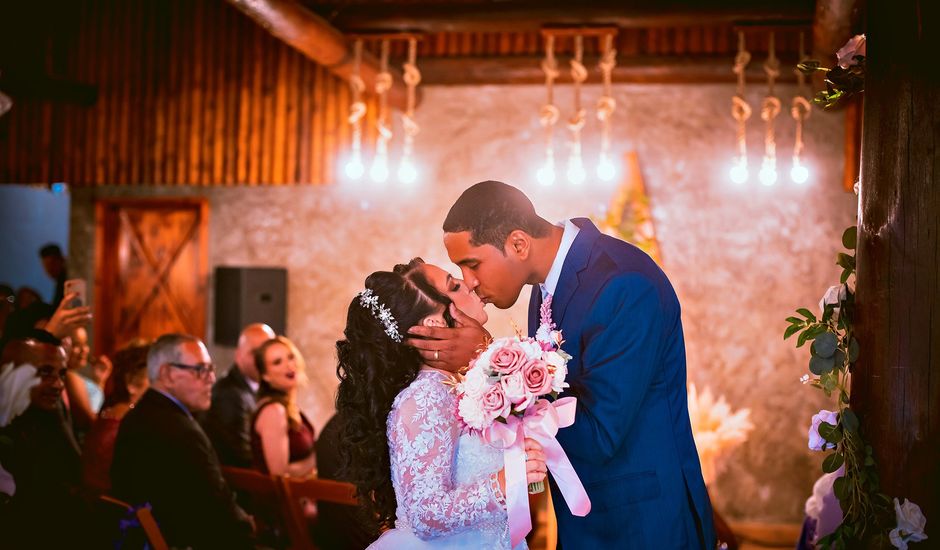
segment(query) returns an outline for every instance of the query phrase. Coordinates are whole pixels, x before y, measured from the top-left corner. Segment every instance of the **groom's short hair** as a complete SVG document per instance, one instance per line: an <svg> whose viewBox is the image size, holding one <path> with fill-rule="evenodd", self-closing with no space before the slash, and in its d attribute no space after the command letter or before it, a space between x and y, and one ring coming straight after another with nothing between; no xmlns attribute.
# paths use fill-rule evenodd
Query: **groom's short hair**
<svg viewBox="0 0 940 550"><path fill-rule="evenodd" d="M521 230L534 237L544 237L551 225L537 214L531 202L523 192L512 186L498 181L488 180L476 184L464 191L451 208L443 224L443 232L452 233L468 231L470 235L470 242L475 246L490 244L502 251L506 240L512 231Z"/></svg>

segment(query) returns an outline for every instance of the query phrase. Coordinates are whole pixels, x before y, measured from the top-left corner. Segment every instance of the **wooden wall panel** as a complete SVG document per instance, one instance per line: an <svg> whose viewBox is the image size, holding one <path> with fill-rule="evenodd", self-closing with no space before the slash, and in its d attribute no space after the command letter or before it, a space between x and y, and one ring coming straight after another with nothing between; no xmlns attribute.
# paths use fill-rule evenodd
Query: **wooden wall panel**
<svg viewBox="0 0 940 550"><path fill-rule="evenodd" d="M46 29L37 16L34 32L48 34L49 52L45 65L58 68L56 76L97 86L100 97L93 107L17 99L13 110L0 120L0 182L33 183L64 181L77 186L110 184L204 185L330 183L351 139L346 117L350 99L347 84L281 42L223 0L76 0L73 21ZM622 28L617 37L618 59L682 56L727 57L729 72L736 46L736 29L729 24L667 28ZM426 34L419 44L419 60L431 58L537 58L545 45L539 31L517 32L446 32ZM766 29L748 28L745 33L756 63L763 61L768 43ZM793 57L801 28L797 27L777 31L777 53ZM572 53L573 39L558 38L555 49L563 64ZM392 64L401 65L408 44L394 40L391 49ZM363 143L366 148L374 141L374 109L370 108ZM597 57L598 40L585 40L585 57ZM377 54L380 42L369 37L365 48Z"/></svg>
<svg viewBox="0 0 940 550"><path fill-rule="evenodd" d="M50 37L64 57L50 60L61 63L64 78L98 86L98 101L92 107L25 99L15 101L14 109L0 120L0 182L37 183L64 181L72 185L136 184L201 185L328 183L334 180L334 159L343 154L350 137L344 114L349 104L347 85L273 36L225 2L218 0L80 0L68 32Z"/></svg>

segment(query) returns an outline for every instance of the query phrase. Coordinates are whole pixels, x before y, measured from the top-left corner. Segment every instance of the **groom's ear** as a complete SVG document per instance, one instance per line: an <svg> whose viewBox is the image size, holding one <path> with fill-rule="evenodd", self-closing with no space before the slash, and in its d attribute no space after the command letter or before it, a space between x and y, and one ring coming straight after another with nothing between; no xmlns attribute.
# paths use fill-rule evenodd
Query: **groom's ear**
<svg viewBox="0 0 940 550"><path fill-rule="evenodd" d="M511 232L507 238L506 245L505 245L507 253L510 253L522 260L526 260L531 250L531 238L526 232L517 229Z"/></svg>

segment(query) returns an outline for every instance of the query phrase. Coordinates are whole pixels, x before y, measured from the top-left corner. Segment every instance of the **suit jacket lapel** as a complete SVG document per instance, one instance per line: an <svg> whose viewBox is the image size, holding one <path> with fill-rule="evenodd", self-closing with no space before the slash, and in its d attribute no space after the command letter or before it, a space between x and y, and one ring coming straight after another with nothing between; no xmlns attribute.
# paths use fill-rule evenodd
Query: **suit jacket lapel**
<svg viewBox="0 0 940 550"><path fill-rule="evenodd" d="M585 218L576 218L571 221L579 227L579 232L567 254L552 301L552 317L557 325L561 326L567 308L578 287L581 272L587 268L595 242L599 238L600 233L591 221ZM536 308L536 324L538 321L538 312Z"/></svg>

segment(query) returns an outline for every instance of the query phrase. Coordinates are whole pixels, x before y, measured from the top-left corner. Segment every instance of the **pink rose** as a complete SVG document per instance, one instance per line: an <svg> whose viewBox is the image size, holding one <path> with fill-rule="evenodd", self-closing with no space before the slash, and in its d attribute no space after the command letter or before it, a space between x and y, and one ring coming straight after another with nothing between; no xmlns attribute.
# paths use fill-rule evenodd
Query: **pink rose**
<svg viewBox="0 0 940 550"><path fill-rule="evenodd" d="M837 51L838 65L843 68L847 68L858 64L858 60L855 59L855 56L865 57L866 53L866 38L864 34L853 36L842 48Z"/></svg>
<svg viewBox="0 0 940 550"><path fill-rule="evenodd" d="M549 371L547 364L543 361L538 360L530 362L523 367L522 374L527 391L535 395L543 395L551 392L552 388L553 377Z"/></svg>
<svg viewBox="0 0 940 550"><path fill-rule="evenodd" d="M508 417L510 412L511 403L506 397L500 384L494 384L482 395L482 403L483 409L490 418L503 417Z"/></svg>
<svg viewBox="0 0 940 550"><path fill-rule="evenodd" d="M517 371L511 374L503 376L500 381L504 394L512 404L517 405L526 399L526 386L521 371Z"/></svg>
<svg viewBox="0 0 940 550"><path fill-rule="evenodd" d="M525 351L513 343L510 344L495 351L490 359L492 368L496 373L505 374L510 374L522 368L527 360Z"/></svg>

